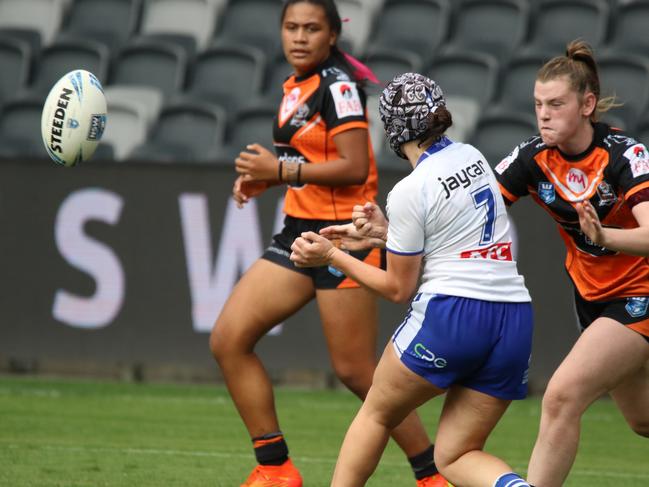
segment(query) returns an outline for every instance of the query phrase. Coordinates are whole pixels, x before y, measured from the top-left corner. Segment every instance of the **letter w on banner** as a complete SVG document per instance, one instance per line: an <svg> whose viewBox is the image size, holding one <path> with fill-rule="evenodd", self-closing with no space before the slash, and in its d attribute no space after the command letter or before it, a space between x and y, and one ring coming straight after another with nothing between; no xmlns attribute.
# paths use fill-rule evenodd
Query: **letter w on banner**
<svg viewBox="0 0 649 487"><path fill-rule="evenodd" d="M225 212L218 251L214 258L207 196L203 194L192 194L186 193L179 197L180 212L192 305L193 329L198 332L210 332L215 321L238 279L262 254L262 239L256 201L252 200L241 209L237 208L233 200L229 199ZM277 327L270 334L275 334L282 329Z"/></svg>

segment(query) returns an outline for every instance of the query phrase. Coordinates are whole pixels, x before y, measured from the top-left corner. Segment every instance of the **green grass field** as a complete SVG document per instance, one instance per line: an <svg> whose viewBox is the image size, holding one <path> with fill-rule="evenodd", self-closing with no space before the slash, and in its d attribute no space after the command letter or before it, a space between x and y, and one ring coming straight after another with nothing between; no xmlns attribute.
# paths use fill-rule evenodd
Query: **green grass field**
<svg viewBox="0 0 649 487"><path fill-rule="evenodd" d="M0 486L238 486L254 464L250 442L225 389L221 387L72 381L3 376L0 380ZM280 417L295 463L301 468L307 487L327 486L341 439L358 406L356 399L343 391L309 391L278 388L277 400ZM585 416L580 453L567 486L649 486L649 442L631 434L611 401L603 400L595 404ZM490 440L487 449L508 460L519 471L524 472L538 425L540 400L530 399L512 405ZM375 486L415 486L401 452L392 443L384 455L379 468L368 485ZM422 416L432 433L440 404L439 399L422 408Z"/></svg>

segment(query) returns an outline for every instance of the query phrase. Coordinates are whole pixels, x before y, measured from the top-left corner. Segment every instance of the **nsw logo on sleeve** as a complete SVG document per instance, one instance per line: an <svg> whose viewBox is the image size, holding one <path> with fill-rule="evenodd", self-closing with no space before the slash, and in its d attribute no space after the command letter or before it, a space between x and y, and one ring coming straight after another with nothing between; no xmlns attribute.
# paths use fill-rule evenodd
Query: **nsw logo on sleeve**
<svg viewBox="0 0 649 487"><path fill-rule="evenodd" d="M625 308L631 317L636 318L640 317L646 314L649 303L649 297L631 297L627 299L627 303Z"/></svg>
<svg viewBox="0 0 649 487"><path fill-rule="evenodd" d="M363 107L355 83L343 81L339 81L332 84L330 87L334 102L336 111L338 118L343 118L351 116L362 116L364 113Z"/></svg>
<svg viewBox="0 0 649 487"><path fill-rule="evenodd" d="M627 149L624 154L624 156L629 162L629 163L633 177L638 177L644 175L649 174L649 154L644 144L635 144Z"/></svg>
<svg viewBox="0 0 649 487"><path fill-rule="evenodd" d="M540 199L547 205L548 205L554 202L556 197L554 185L549 182L539 182L538 188L537 192Z"/></svg>

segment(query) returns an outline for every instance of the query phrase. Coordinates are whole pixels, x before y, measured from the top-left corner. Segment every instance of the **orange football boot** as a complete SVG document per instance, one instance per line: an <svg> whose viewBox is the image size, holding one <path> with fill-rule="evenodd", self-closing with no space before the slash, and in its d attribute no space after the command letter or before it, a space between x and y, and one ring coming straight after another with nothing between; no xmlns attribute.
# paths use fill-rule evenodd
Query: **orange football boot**
<svg viewBox="0 0 649 487"><path fill-rule="evenodd" d="M437 473L437 474L417 480L417 487L453 487L451 483L448 482L441 474Z"/></svg>
<svg viewBox="0 0 649 487"><path fill-rule="evenodd" d="M289 458L286 462L279 466L269 465L257 465L245 482L241 487L302 487L303 483L299 472Z"/></svg>

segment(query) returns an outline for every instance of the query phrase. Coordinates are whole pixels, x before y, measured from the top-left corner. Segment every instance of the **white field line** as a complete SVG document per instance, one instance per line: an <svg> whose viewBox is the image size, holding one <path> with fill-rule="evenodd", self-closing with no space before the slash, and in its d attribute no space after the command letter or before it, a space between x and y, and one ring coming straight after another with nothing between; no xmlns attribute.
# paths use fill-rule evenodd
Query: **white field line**
<svg viewBox="0 0 649 487"><path fill-rule="evenodd" d="M252 461L252 453L237 453L213 451L133 448L105 448L74 446L52 445L44 445L36 448L57 452L94 453L108 453L117 454L197 457L234 459L248 459ZM630 479L649 480L649 473L635 473L619 472L608 470L593 470L573 469L570 475L580 477L601 477L617 479ZM334 457L292 456L297 462L302 463L325 464L334 465L336 460ZM12 444L0 445L0 451L4 448L12 450L28 449L33 450L33 446ZM383 460L380 465L391 467L402 467L405 463ZM521 464L513 466L518 471L524 471L526 467Z"/></svg>

